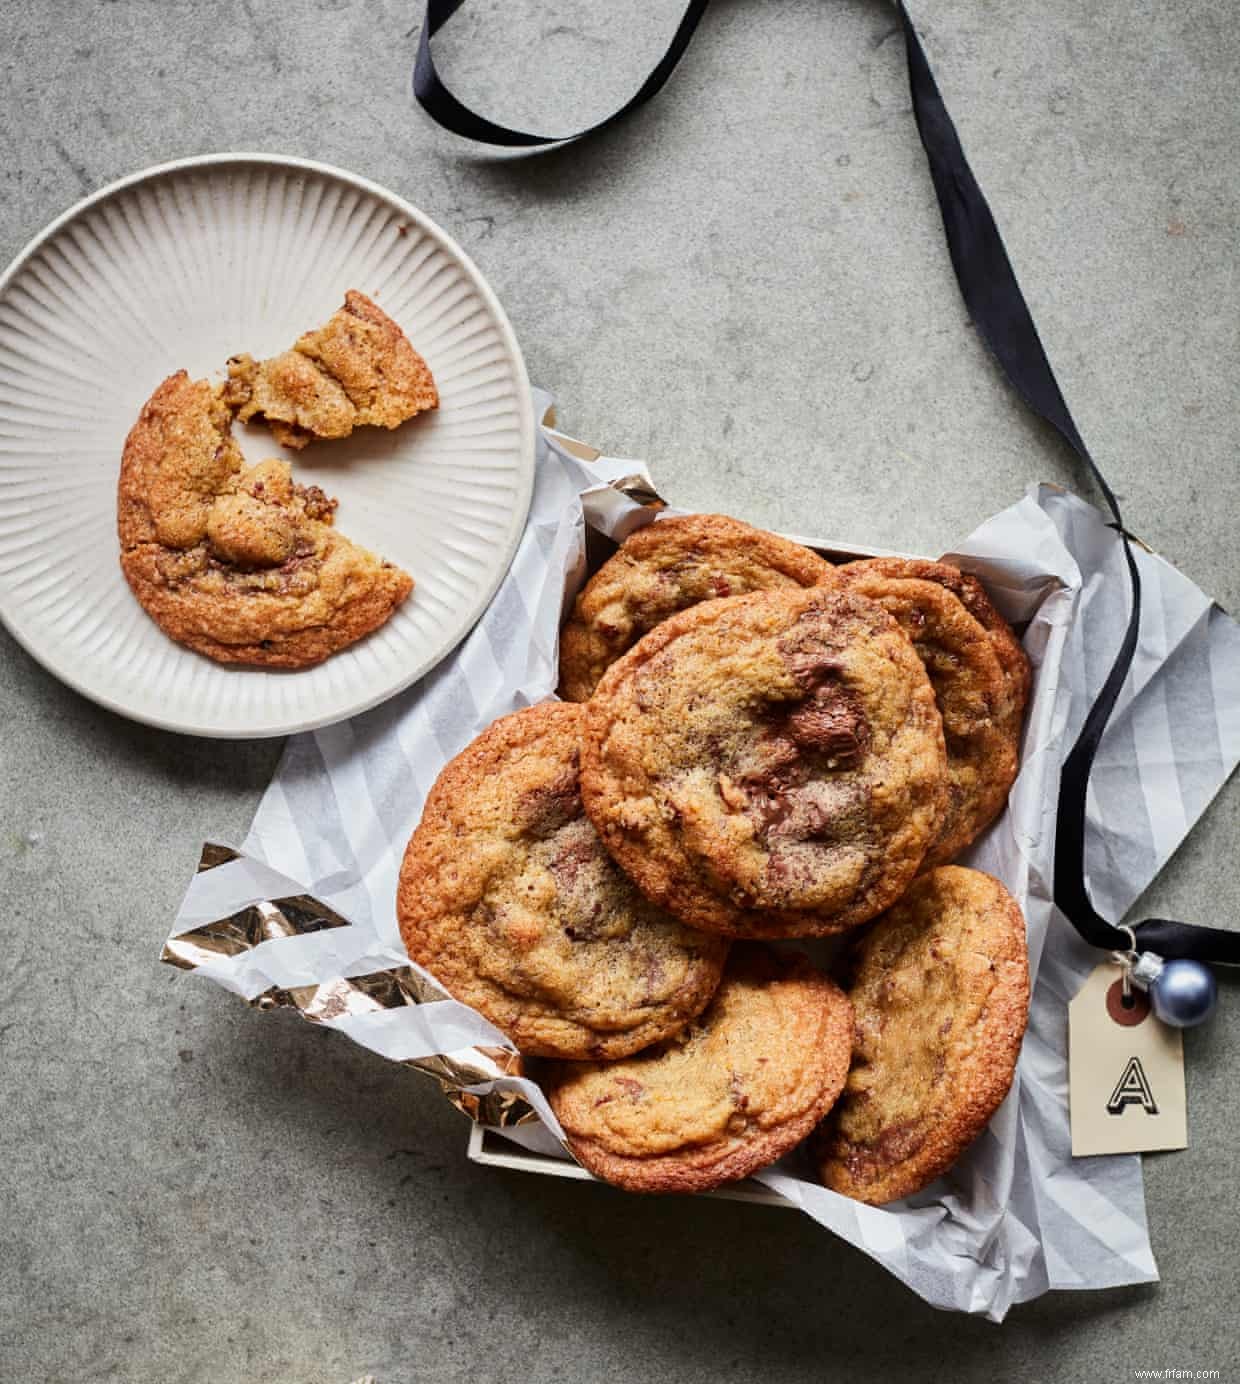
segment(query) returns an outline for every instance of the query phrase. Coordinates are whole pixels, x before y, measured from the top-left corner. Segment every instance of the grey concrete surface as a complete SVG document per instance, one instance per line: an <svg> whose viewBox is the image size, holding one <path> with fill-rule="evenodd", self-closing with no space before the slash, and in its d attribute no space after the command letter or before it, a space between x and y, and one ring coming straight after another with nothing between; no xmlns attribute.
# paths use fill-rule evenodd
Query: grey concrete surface
<svg viewBox="0 0 1240 1384"><path fill-rule="evenodd" d="M1048 1296L995 1326L932 1313L863 1257L793 1214L712 1201L648 1201L468 1165L464 1123L428 1085L290 1017L258 1015L214 987L156 965L156 954L204 837L240 839L280 746L192 741L137 728L77 698L5 639L0 667L0 870L0 1380L341 1384L369 1370L385 1384L545 1380L1124 1380L1141 1368L1237 1370L1240 1347L1234 1312L1240 990L1227 983L1217 1022L1188 1036L1192 1149L1147 1160L1148 1209L1164 1282L1154 1289ZM1082 485L1067 458L1004 392L958 304L906 98L893 13L878 0L718 0L680 72L657 103L595 144L533 159L493 159L430 128L407 94L419 9L411 0L3 1L0 259L86 191L149 163L196 152L248 148L318 156L394 187L459 236L508 306L534 378L558 392L566 427L606 448L646 457L680 503L897 547L940 551L1039 477ZM1240 219L1240 36L1229 0L1046 0L1038 5L922 0L913 7L1078 419L1125 500L1131 525L1232 609L1240 609L1236 435L1240 348L1235 226ZM461 91L501 115L559 128L599 111L631 87L674 23L675 0L602 6L582 0L474 0L443 34L443 62ZM1232 783L1152 892L1159 908L1215 923L1236 921L1240 793Z"/></svg>

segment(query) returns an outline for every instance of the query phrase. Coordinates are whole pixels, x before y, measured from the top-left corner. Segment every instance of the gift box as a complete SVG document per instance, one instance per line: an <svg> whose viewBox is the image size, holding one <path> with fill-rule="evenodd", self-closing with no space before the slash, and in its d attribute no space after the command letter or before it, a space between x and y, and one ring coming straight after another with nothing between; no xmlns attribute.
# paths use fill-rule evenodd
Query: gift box
<svg viewBox="0 0 1240 1384"><path fill-rule="evenodd" d="M241 847L207 846L164 950L165 961L201 973L263 1008L288 1007L434 1079L472 1120L467 1154L478 1163L589 1181L564 1148L556 1119L503 1033L453 998L404 954L395 917L395 884L404 848L439 769L497 717L555 695L558 630L583 579L629 533L669 512L642 462L605 457L545 424L539 438L535 491L526 529L509 573L486 613L458 649L416 686L355 719L293 738ZM995 604L1021 634L1035 673L1018 776L1004 814L961 859L1002 879L1026 913L1033 990L1029 1025L1011 1092L988 1127L948 1175L915 1197L880 1208L855 1203L817 1184L796 1154L737 1186L706 1194L799 1209L875 1258L933 1305L1002 1318L1010 1306L1052 1288L1109 1287L1155 1279L1138 1156L1072 1159L1067 1109L1066 1004L1098 960L1050 902L1059 766L1109 665L1125 616L1120 543L1097 510L1056 487L1040 486L981 526L946 558L981 578ZM1119 917L1165 862L1240 758L1240 719L1215 692L1240 680L1240 629L1174 568L1150 552L1140 553L1148 608L1137 658L1097 762L1090 802L1089 885L1100 906ZM836 562L878 553L855 540L791 535ZM535 407L548 420L551 399L539 392Z"/></svg>

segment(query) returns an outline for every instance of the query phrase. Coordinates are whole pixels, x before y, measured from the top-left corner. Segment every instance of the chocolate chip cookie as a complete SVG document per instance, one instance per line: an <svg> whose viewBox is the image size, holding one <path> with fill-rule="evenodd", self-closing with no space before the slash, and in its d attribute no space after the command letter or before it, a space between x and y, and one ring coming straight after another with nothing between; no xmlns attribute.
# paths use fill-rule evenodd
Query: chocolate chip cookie
<svg viewBox="0 0 1240 1384"><path fill-rule="evenodd" d="M738 936L812 936L842 931L874 917L904 892L940 828L949 793L942 723L925 669L897 622L879 605L854 592L819 587L756 593L704 603L662 622L607 671L585 711L581 775L584 806L608 848L646 895L691 925Z"/></svg>
<svg viewBox="0 0 1240 1384"><path fill-rule="evenodd" d="M619 1059L678 1031L705 1008L718 985L728 946L721 938L691 930L646 900L612 861L583 812L578 785L579 706L551 702L501 718L444 768L428 798L420 824L408 844L400 876L396 912L409 956L433 974L458 1000L475 1008L509 1036L526 1056Z"/></svg>
<svg viewBox="0 0 1240 1384"><path fill-rule="evenodd" d="M245 353L229 360L225 398L243 423L262 415L277 442L298 450L317 438L342 438L364 424L392 429L417 414L438 407L437 389L427 364L406 338L399 326L364 294L349 289L343 305L324 326L301 336L291 349L262 362Z"/></svg>
<svg viewBox="0 0 1240 1384"><path fill-rule="evenodd" d="M230 433L231 412L218 389L181 371L163 382L149 400L125 443L118 492L118 521L122 568L137 599L169 637L219 662L297 669L316 664L384 623L414 587L410 576L349 541L331 527L336 503L317 487L294 484L286 462L271 459L248 468Z"/></svg>
<svg viewBox="0 0 1240 1384"><path fill-rule="evenodd" d="M831 581L835 568L808 548L723 515L703 514L654 522L632 534L589 581L576 600L572 616L562 632L560 650L560 693L567 701L588 701L604 671L651 628L675 613L704 601L766 589L805 587Z"/></svg>
<svg viewBox="0 0 1240 1384"><path fill-rule="evenodd" d="M1002 810L1018 769L1018 740L1008 706L1009 688L989 635L952 592L936 581L886 573L865 561L839 568L840 583L881 604L897 621L912 642L927 671L942 716L951 793L943 822L921 865L923 869L949 862L973 841Z"/></svg>
<svg viewBox="0 0 1240 1384"><path fill-rule="evenodd" d="M985 1126L1010 1089L1027 1017L1029 984L1024 921L1018 906L997 879L961 867L943 867L923 875L859 942L848 993L855 1010L854 1064L839 1102L817 1138L821 1178L827 1186L856 1199L878 1205L913 1194L947 1171Z"/></svg>
<svg viewBox="0 0 1240 1384"><path fill-rule="evenodd" d="M782 953L754 943L735 946L719 989L707 1010L678 1036L623 1061L607 1064L557 1064L548 1086L549 1099L577 1159L594 1174L624 1189L641 1192L698 1192L738 1180L777 1160L801 1141L837 1099L849 1067L853 1012L842 992L802 956Z"/></svg>

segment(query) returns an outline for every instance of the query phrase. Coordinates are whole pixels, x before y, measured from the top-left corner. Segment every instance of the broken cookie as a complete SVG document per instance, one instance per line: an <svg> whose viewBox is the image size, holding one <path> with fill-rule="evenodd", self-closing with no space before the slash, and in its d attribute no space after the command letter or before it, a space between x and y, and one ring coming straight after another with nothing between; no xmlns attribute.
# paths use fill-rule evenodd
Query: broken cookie
<svg viewBox="0 0 1240 1384"><path fill-rule="evenodd" d="M383 624L414 587L409 575L350 541L331 527L336 503L317 487L296 484L285 460L266 460L248 468L230 432L232 416L221 390L180 371L163 382L148 401L124 446L118 495L118 520L122 568L137 600L171 638L217 661L275 668L301 668L316 664Z"/></svg>
<svg viewBox="0 0 1240 1384"><path fill-rule="evenodd" d="M267 360L257 361L245 353L228 360L229 377L223 398L243 423L263 416L279 444L299 450L315 439L343 438L360 426L370 425L393 429L415 415L438 407L438 391L426 362L410 344L398 325L363 293L349 289L342 307L322 327L301 336L291 349Z"/></svg>

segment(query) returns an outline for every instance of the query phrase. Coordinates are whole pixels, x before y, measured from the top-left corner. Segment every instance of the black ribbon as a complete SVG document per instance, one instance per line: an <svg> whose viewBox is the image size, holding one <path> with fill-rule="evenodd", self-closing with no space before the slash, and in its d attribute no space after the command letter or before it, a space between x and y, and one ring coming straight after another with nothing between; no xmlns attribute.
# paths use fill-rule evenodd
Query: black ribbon
<svg viewBox="0 0 1240 1384"><path fill-rule="evenodd" d="M1128 933L1101 917L1090 900L1084 876L1087 784L1095 755L1132 662L1140 633L1141 577L1115 495L1089 451L1066 405L986 200L972 173L905 4L895 0L905 36L913 109L939 203L951 259L961 292L976 327L1013 387L1031 411L1048 423L1080 458L1101 490L1122 543L1130 581L1131 607L1118 654L1062 769L1057 821L1054 891L1056 904L1086 941L1102 949L1127 950ZM415 68L414 89L418 102L443 128L479 142L510 147L546 146L576 140L611 126L651 99L665 84L687 47L710 0L691 0L665 53L634 95L618 109L592 126L559 137L505 128L467 108L444 86L431 57L431 38L460 7L464 0L428 0ZM1209 962L1240 965L1240 933L1162 919L1149 919L1132 928L1139 946L1167 958L1187 957Z"/></svg>
<svg viewBox="0 0 1240 1384"><path fill-rule="evenodd" d="M514 130L497 124L465 107L444 85L435 68L431 54L430 39L463 4L465 0L427 0L425 20L421 31L414 75L414 92L417 100L435 121L453 133L484 143L508 147L529 147L565 143L599 132L617 123L633 110L649 101L665 84L690 42L710 0L691 0L666 51L636 93L614 112L595 124L565 135L543 135Z"/></svg>

